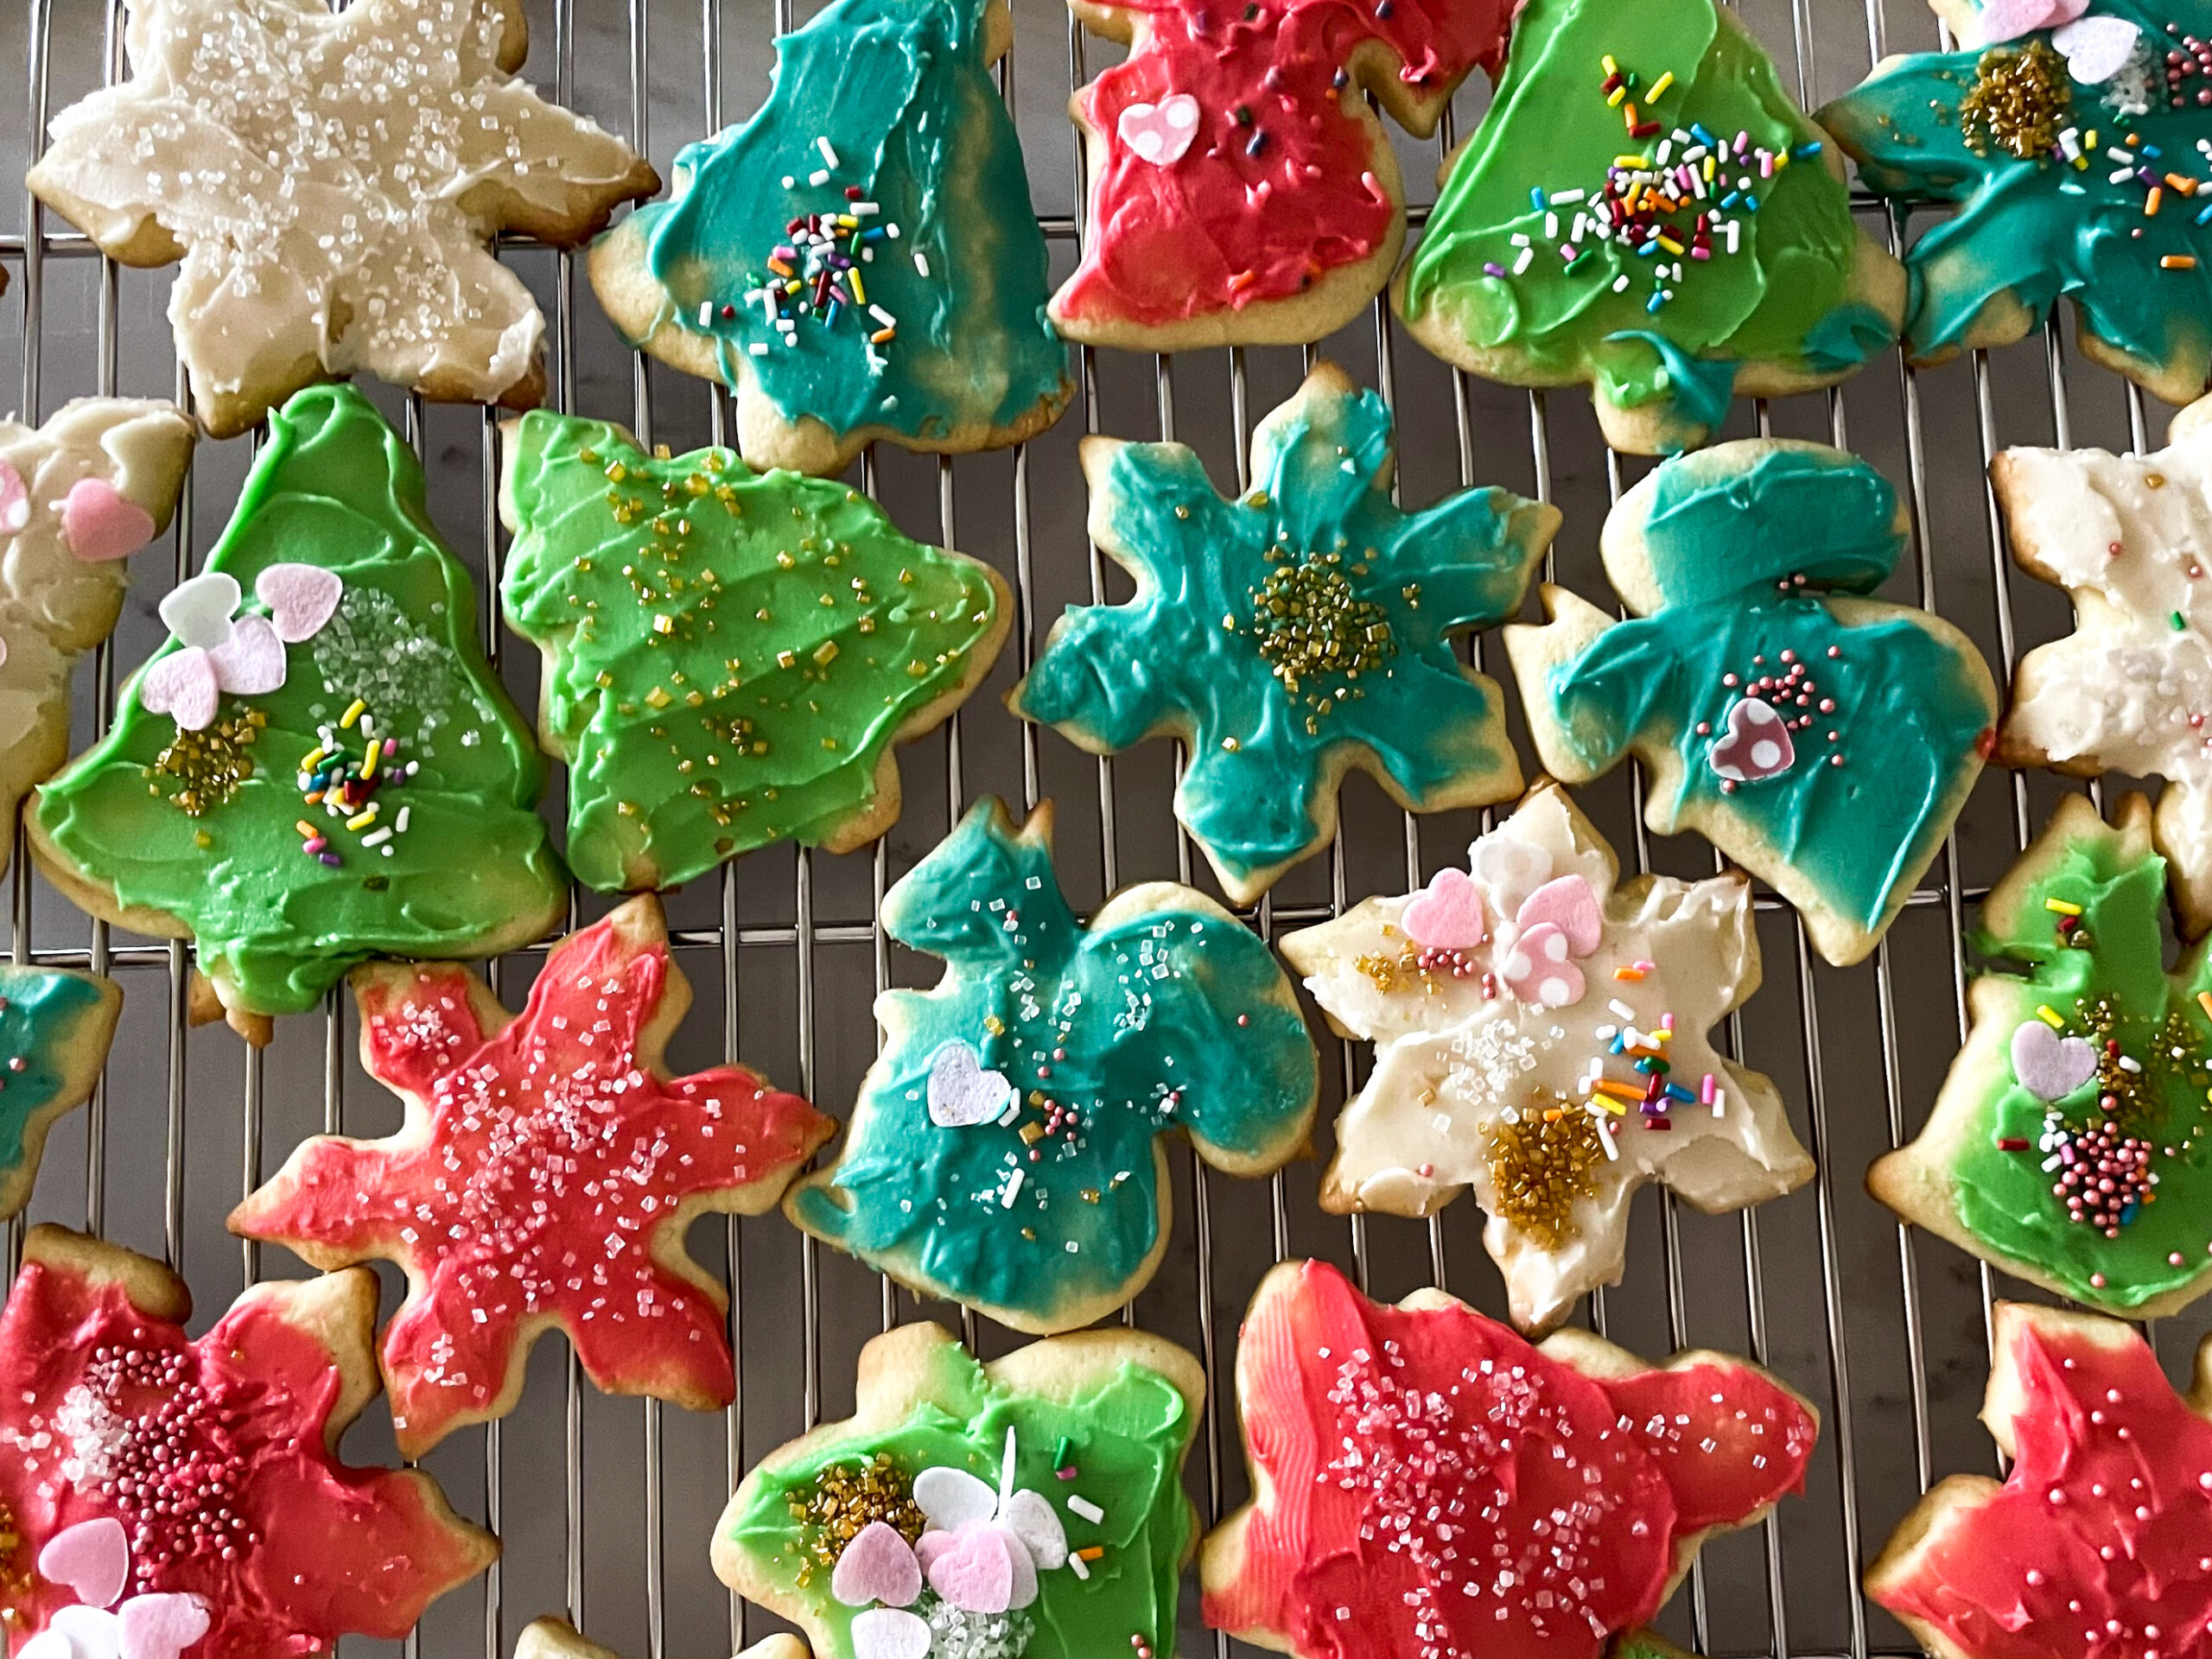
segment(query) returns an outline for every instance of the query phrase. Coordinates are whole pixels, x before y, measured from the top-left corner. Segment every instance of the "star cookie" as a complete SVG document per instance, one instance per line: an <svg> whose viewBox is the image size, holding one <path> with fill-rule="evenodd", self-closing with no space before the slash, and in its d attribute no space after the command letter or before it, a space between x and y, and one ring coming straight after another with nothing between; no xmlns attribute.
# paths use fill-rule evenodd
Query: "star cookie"
<svg viewBox="0 0 2212 1659"><path fill-rule="evenodd" d="M1732 1210L1794 1190L1814 1173L1770 1080L1719 1055L1707 1033L1757 989L1760 970L1749 881L1735 874L1694 883L1648 875L1618 886L1615 855L1558 785L1544 784L1470 851L1471 871L1449 865L1414 895L1369 899L1339 918L1286 935L1280 946L1338 1032L1376 1043L1375 1068L1337 1122L1337 1153L1320 1190L1325 1209L1429 1216L1467 1187L1489 1214L1484 1243L1504 1274L1515 1323L1537 1330L1555 1325L1587 1289L1620 1279L1635 1189L1657 1180L1709 1212Z"/></svg>
<svg viewBox="0 0 2212 1659"><path fill-rule="evenodd" d="M1292 988L1262 941L1204 894L1169 882L1142 883L1112 896L1085 925L1069 907L1051 862L1049 804L1017 831L1001 802L987 798L885 897L880 919L893 939L946 959L946 974L933 991L887 990L875 1003L885 1045L861 1087L837 1159L791 1190L785 1208L795 1224L922 1293L956 1300L1015 1329L1040 1334L1079 1327L1122 1306L1149 1281L1166 1249L1171 1229L1164 1135L1181 1130L1208 1165L1243 1177L1269 1173L1305 1147L1318 1091L1317 1060Z"/></svg>
<svg viewBox="0 0 2212 1659"><path fill-rule="evenodd" d="M1029 1652L1173 1653L1180 1574L1196 1544L1195 1514L1182 1486L1182 1466L1199 1423L1205 1380L1198 1359L1173 1344L1133 1329L1090 1332L1037 1342L983 1365L935 1323L907 1324L870 1341L860 1354L855 1416L823 1427L771 1453L743 1479L716 1528L710 1551L716 1573L734 1591L802 1627L819 1659L1014 1659Z"/></svg>
<svg viewBox="0 0 2212 1659"><path fill-rule="evenodd" d="M126 38L131 79L91 94L53 120L50 143L26 181L34 194L126 265L181 264L169 314L197 413L213 436L237 435L312 381L365 372L437 399L532 405L543 393L543 317L524 283L493 258L487 245L501 231L572 246L598 231L615 206L657 190L656 173L623 143L513 78L526 54L526 25L518 0L365 0L334 11L318 0L130 0Z"/></svg>
<svg viewBox="0 0 2212 1659"><path fill-rule="evenodd" d="M2088 778L2110 771L2166 779L2152 826L2158 849L2165 855L2182 925L2193 937L2212 929L2212 583L2205 563L2212 522L2212 401L2177 417L2168 448L2145 457L2097 450L2006 449L1992 462L1991 475L2015 560L2031 574L2064 588L2075 606L2075 632L2028 652L2016 670L2011 704L1999 734L1997 758L2010 765L2044 765Z"/></svg>
<svg viewBox="0 0 2212 1659"><path fill-rule="evenodd" d="M374 1142L320 1135L301 1144L279 1173L232 1213L233 1232L283 1243L325 1269L380 1257L405 1267L410 1294L384 1333L382 1360L400 1450L416 1457L458 1427L503 1416L518 1399L528 1348L543 1330L558 1327L595 1386L708 1410L735 1395L721 1287L685 1253L683 1230L700 1214L763 1212L835 1125L737 1065L671 1079L661 1055L690 1001L689 989L670 955L658 900L644 895L553 947L521 1015L511 1017L484 985L459 966L374 963L354 976L365 1069L403 1096L407 1120L397 1135Z"/></svg>
<svg viewBox="0 0 2212 1659"><path fill-rule="evenodd" d="M1729 442L1662 464L1616 503L1600 539L1607 574L1631 614L1622 622L1560 588L1541 589L1549 625L1508 626L1504 637L1545 770L1570 784L1589 780L1634 754L1650 769L1645 821L1662 835L1691 827L1797 906L1813 945L1829 963L1849 966L1872 951L1941 847L1988 753L1998 700L1987 668L1967 637L1936 614L1872 597L1906 549L1909 521L1892 486L1864 461L1819 444L1764 439Z"/></svg>
<svg viewBox="0 0 2212 1659"><path fill-rule="evenodd" d="M1205 1623L1232 1636L1306 1659L1586 1659L1653 1650L1640 1637L1712 1531L1751 1525L1801 1484L1818 1433L1814 1408L1764 1370L1721 1354L1685 1351L1657 1368L1580 1329L1562 1330L1536 1347L1440 1290L1419 1290L1393 1308L1370 1301L1325 1262L1284 1262L1264 1278L1243 1323L1237 1351L1238 1407L1256 1497L1207 1536L1199 1556Z"/></svg>
<svg viewBox="0 0 2212 1659"><path fill-rule="evenodd" d="M1116 753L1153 735L1174 734L1192 756L1176 793L1176 810L1236 903L1253 902L1288 866L1325 846L1335 830L1338 786L1350 767L1366 769L1408 810L1436 810L1512 798L1522 788L1518 762L1504 732L1499 687L1461 661L1456 635L1512 617L1560 518L1556 509L1493 488L1463 492L1415 514L1402 513L1389 494L1394 462L1391 416L1380 398L1325 363L1253 435L1250 490L1224 500L1187 447L1085 438L1081 456L1091 488L1090 536L1137 580L1135 597L1122 606L1070 607L1010 702L1016 713L1054 727L1092 753Z"/></svg>
<svg viewBox="0 0 2212 1659"><path fill-rule="evenodd" d="M2093 1316L2002 1301L1994 1306L1992 1370L1980 1418L2011 1465L2005 1481L1960 1474L1944 1479L1907 1516L1865 1577L1866 1593L1897 1616L1936 1659L2081 1659L2081 1655L2195 1655L2212 1638L2212 1347L2199 1347L2195 1394L2176 1395L2153 1352L2129 1325Z"/></svg>
<svg viewBox="0 0 2212 1659"><path fill-rule="evenodd" d="M191 1300L182 1282L156 1261L55 1227L38 1226L24 1243L24 1265L0 1319L0 1440L12 1449L0 1463L0 1507L12 1540L9 1578L0 1591L19 1659L83 1659L99 1654L174 1659L183 1651L228 1659L285 1659L334 1649L344 1632L395 1641L409 1632L429 1601L483 1570L499 1552L496 1540L454 1515L428 1474L353 1467L337 1459L335 1446L377 1387L371 1351L378 1287L366 1269L250 1287L203 1338L186 1336Z"/></svg>

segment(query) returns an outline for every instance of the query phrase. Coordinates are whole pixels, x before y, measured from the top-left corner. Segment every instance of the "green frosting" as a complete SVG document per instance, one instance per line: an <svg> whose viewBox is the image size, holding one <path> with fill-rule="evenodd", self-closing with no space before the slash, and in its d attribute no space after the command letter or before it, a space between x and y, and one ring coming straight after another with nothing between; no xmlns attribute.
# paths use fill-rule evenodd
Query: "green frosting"
<svg viewBox="0 0 2212 1659"><path fill-rule="evenodd" d="M1315 1054L1281 970L1261 938L1183 889L1144 909L1111 906L1086 929L1061 893L1040 827L1016 835L998 801L987 799L886 896L881 919L893 939L947 959L947 976L931 993L892 990L878 1000L887 1046L866 1077L839 1160L786 1200L794 1221L864 1260L975 1306L1021 1310L1045 1324L1075 1300L1118 1297L1145 1268L1164 1222L1152 1141L1174 1128L1244 1163L1281 1161L1300 1143L1318 1087ZM970 1075L978 1065L1018 1094L1017 1109L948 1128L933 1116L930 1096L990 1097Z"/></svg>
<svg viewBox="0 0 2212 1659"><path fill-rule="evenodd" d="M925 444L961 426L1008 424L1066 396L1065 351L1047 320L1047 251L1032 206L1015 128L990 73L985 38L988 0L836 0L777 44L778 62L769 98L751 120L679 152L672 200L640 209L652 275L665 292L670 320L715 342L727 383L751 374L788 421L814 416L841 435L878 424ZM817 308L794 219L849 213L855 221L836 247L857 261L864 290L831 316ZM770 282L803 283L773 304L790 333L772 323L760 291ZM878 342L881 312L896 321L893 339ZM791 276L769 267L780 247ZM855 213L854 192L875 212Z"/></svg>
<svg viewBox="0 0 2212 1659"><path fill-rule="evenodd" d="M1593 378L1602 397L1623 408L1668 404L1676 434L1714 427L1725 412L1738 364L1758 360L1816 375L1844 372L1895 336L1888 322L1852 294L1858 243L1845 187L1818 160L1822 135L1795 108L1770 60L1745 30L1723 21L1709 0L1529 0L1516 22L1503 77L1481 126L1458 156L1406 273L1401 306L1410 321L1433 310L1478 353L1509 353L1529 378L1546 384ZM1681 206L1661 212L1625 201L1639 170L1675 193ZM1624 227L1601 241L1586 220L1602 197L1620 204ZM1637 81L1621 106L1608 104L1606 54ZM1624 121L1628 100L1659 130L1632 137ZM1677 179L1685 162L1700 172L1703 197ZM1678 242L1680 255L1647 238L1655 227ZM1674 80L1653 101L1649 89L1670 73ZM1706 159L1717 162L1709 185L1700 177ZM1700 225L1710 257L1695 255Z"/></svg>
<svg viewBox="0 0 2212 1659"><path fill-rule="evenodd" d="M345 588L335 612L309 639L288 645L283 687L255 696L226 696L213 725L192 734L142 705L145 668L125 687L114 728L40 792L35 818L54 849L80 876L111 887L118 906L149 906L181 919L197 938L200 966L223 983L232 1007L267 1015L308 1010L353 966L373 957L467 957L537 918L556 919L567 879L534 808L543 784L543 760L483 658L468 575L440 543L425 511L422 471L412 452L361 394L341 384L303 390L278 412L207 569L234 576L245 594L241 617L259 614L256 580L272 563L306 563L338 574ZM340 725L357 698L382 738L400 746L373 798L379 817L358 831L307 798L298 768L318 749L365 754L361 724ZM302 850L302 820L325 836L334 867ZM186 648L172 639L148 668ZM363 844L384 828L396 832L379 844Z"/></svg>
<svg viewBox="0 0 2212 1659"><path fill-rule="evenodd" d="M99 1053L89 1057L73 1052L85 1021L106 1005L101 982L75 972L0 963L0 1189L10 1185L33 1160L26 1133L32 1121L52 1109L73 1085L96 1071L107 1039L101 1038Z"/></svg>
<svg viewBox="0 0 2212 1659"><path fill-rule="evenodd" d="M2068 842L2042 877L2028 886L2014 933L1977 935L1978 950L2029 964L2016 1005L2023 1022L2041 1023L2034 1010L2048 1007L2063 1020L2062 1035L2117 1046L2078 1087L2047 1103L2017 1080L2008 1059L2012 1032L2003 1033L2007 1055L1950 1167L1959 1222L2000 1260L2031 1264L2076 1300L2122 1315L2202 1277L2212 1265L2212 1160L2205 1139L2212 1027L2196 997L2212 988L2212 965L2202 944L2190 950L2174 976L2165 974L2160 921L2166 890L2165 861L2151 853L2127 858L2121 837L2103 830ZM2115 1236L2069 1217L2063 1197L2053 1192L2071 1167L2095 1161L2094 1138L2107 1122L2147 1148L2154 1200L2121 1205ZM2078 919L2045 908L2046 899L2081 907ZM2119 1065L2120 1055L2137 1062L2139 1071Z"/></svg>
<svg viewBox="0 0 2212 1659"><path fill-rule="evenodd" d="M1549 533L1544 513L1503 489L1465 491L1415 515L1401 512L1386 491L1393 448L1390 416L1378 396L1322 378L1263 421L1255 437L1250 493L1223 500L1192 451L1178 444L1122 444L1094 474L1096 533L1139 577L1136 598L1121 607L1071 607L1014 699L1018 713L1067 728L1087 746L1120 751L1164 728L1188 733L1192 755L1175 797L1178 816L1228 876L1261 881L1317 845L1333 817L1333 787L1349 748L1374 757L1401 795L1418 810L1490 779L1484 800L1512 794L1520 777L1502 727L1497 684L1465 669L1452 636L1512 617Z"/></svg>
<svg viewBox="0 0 2212 1659"><path fill-rule="evenodd" d="M1530 685L1585 777L1609 768L1635 747L1672 748L1682 768L1678 789L1652 801L1652 827L1671 833L1691 803L1716 804L1768 855L1808 877L1838 912L1868 928L1879 924L1899 880L1916 870L1948 829L1954 787L1994 715L1988 682L1969 645L1923 626L1923 614L1898 606L1845 621L1827 595L1869 594L1889 575L1903 549L1891 486L1865 462L1836 451L1808 448L1762 450L1747 467L1719 450L1667 462L1659 469L1644 532L1657 608L1605 628L1588 648ZM1752 692L1790 723L1794 760L1777 772L1741 782L1723 776L1732 712Z"/></svg>
<svg viewBox="0 0 2212 1659"><path fill-rule="evenodd" d="M1902 204L1955 203L1958 211L1921 233L1906 258L1912 289L1905 336L1916 357L1937 356L1962 346L1991 302L2008 298L2039 321L2062 293L2075 299L2090 333L2146 364L2176 365L2192 385L2202 382L2212 337L2212 235L2202 202L2163 182L2168 174L2212 185L2212 167L2196 147L2212 136L2212 109L2196 101L2212 80L2193 73L2170 99L2163 78L2170 29L2212 37L2212 3L2205 0L2095 0L2086 17L2117 20L2141 29L2136 63L2097 86L2075 81L2044 30L1986 50L1909 55L1881 67L1861 87L1820 111L1820 120L1856 159L1866 185ZM2194 269L2164 269L2169 256L2193 257ZM2161 186L2159 211L2145 215L2152 186Z"/></svg>
<svg viewBox="0 0 2212 1659"><path fill-rule="evenodd" d="M824 1440L790 1462L753 1471L722 1523L723 1535L763 1567L791 1605L804 1605L817 1630L831 1638L824 1659L852 1659L851 1621L865 1609L843 1606L830 1592L835 1541L793 1514L817 1496L824 1472L856 1471L887 1457L902 1491L925 1468L957 1467L999 1489L1007 1432L1015 1433L1014 1487L1044 1497L1061 1520L1070 1550L1100 1549L1080 1578L1067 1566L1038 1571L1039 1598L1020 1613L1034 1624L1023 1659L1084 1659L1130 1651L1132 1635L1161 1655L1173 1652L1180 1567L1190 1549L1194 1520L1179 1473L1198 1423L1179 1389L1157 1372L1128 1363L1066 1401L1011 1389L991 1379L963 1348L947 1343L934 1370L929 1392L894 1428ZM1073 1494L1103 1511L1095 1523L1067 1507ZM1055 1467L1063 1449L1075 1478L1061 1480Z"/></svg>
<svg viewBox="0 0 2212 1659"><path fill-rule="evenodd" d="M784 839L820 843L875 805L879 768L896 736L926 709L944 709L988 669L1002 633L999 596L984 566L904 537L871 499L844 485L779 471L756 475L728 449L654 459L615 426L535 410L524 417L512 449L506 494L517 533L503 578L502 600L510 624L548 651L541 722L545 744L569 762L568 856L581 880L604 890L678 886L734 855Z"/></svg>

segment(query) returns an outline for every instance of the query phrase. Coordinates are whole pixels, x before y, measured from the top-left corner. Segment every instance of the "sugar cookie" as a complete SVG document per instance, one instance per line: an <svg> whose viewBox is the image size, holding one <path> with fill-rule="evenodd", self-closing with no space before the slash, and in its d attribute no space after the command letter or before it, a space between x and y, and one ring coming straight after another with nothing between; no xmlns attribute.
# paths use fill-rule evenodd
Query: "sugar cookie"
<svg viewBox="0 0 2212 1659"><path fill-rule="evenodd" d="M565 1620L546 1616L532 1621L519 1634L512 1659L621 1659L613 1650L584 1638ZM802 1640L787 1633L777 1633L749 1645L738 1656L738 1659L809 1659L809 1649Z"/></svg>
<svg viewBox="0 0 2212 1659"><path fill-rule="evenodd" d="M107 1058L121 1008L123 989L111 979L73 970L0 963L0 1219L15 1216L29 1202L48 1131L56 1121L91 1097Z"/></svg>

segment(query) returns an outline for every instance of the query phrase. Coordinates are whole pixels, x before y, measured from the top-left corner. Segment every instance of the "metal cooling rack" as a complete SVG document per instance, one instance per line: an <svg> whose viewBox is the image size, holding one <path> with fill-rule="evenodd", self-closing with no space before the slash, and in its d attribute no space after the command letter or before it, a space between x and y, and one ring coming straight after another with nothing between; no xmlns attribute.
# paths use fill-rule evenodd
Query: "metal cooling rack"
<svg viewBox="0 0 2212 1659"><path fill-rule="evenodd" d="M1993 1297L2020 1291L1944 1244L1904 1230L1859 1187L1866 1165L1919 1125L1964 1027L1965 929L1974 907L2066 785L1992 772L1879 952L1851 971L1818 963L1789 908L1761 896L1768 983L1727 1032L1744 1059L1775 1075L1821 1171L1810 1188L1745 1214L1706 1217L1654 1191L1637 1200L1628 1277L1578 1317L1647 1356L1703 1344L1755 1356L1821 1405L1826 1431L1806 1491L1759 1528L1714 1541L1660 1625L1707 1655L1890 1659L1917 1649L1856 1587L1859 1567L1933 1478L1996 1465L1979 1409ZM842 1114L874 1052L874 992L934 981L938 964L889 946L877 919L882 893L981 792L1058 803L1061 872L1079 906L1135 879L1207 879L1168 811L1177 760L1166 742L1096 761L997 706L1061 607L1128 591L1086 541L1075 440L1086 430L1192 442L1222 484L1244 484L1243 448L1255 418L1294 389L1313 353L1269 348L1154 358L1082 351L1078 399L1059 427L1020 451L945 461L884 451L855 469L906 531L988 558L1017 583L1020 626L990 684L943 732L905 751L906 817L874 852L835 858L771 849L671 897L671 920L697 999L671 1063L694 1067L734 1053ZM712 1580L704 1545L728 1489L752 1462L807 1426L849 1409L854 1357L869 1335L905 1318L953 1319L987 1357L1020 1338L905 1293L770 1217L697 1229L693 1248L730 1282L741 1397L718 1418L597 1395L556 1339L535 1352L522 1405L504 1422L455 1434L426 1461L459 1507L504 1535L503 1561L433 1608L406 1653L503 1659L527 1618L558 1611L637 1659L704 1659L773 1627ZM397 1103L358 1070L350 1006L286 1020L266 1052L183 1023L188 951L92 924L31 874L19 849L8 882L14 958L95 968L124 982L126 1007L103 1090L54 1132L30 1218L86 1226L178 1264L193 1281L203 1329L245 1282L299 1264L228 1237L221 1217L304 1134L395 1128ZM2141 448L2162 419L2118 379L2079 360L2057 327L2005 352L1916 374L1891 355L1831 394L1737 408L1729 431L1815 437L1857 448L1910 490L1916 554L1890 589L1964 626L1999 670L2068 625L2063 596L2010 572L1984 467L2015 442ZM1318 1163L1257 1183L1215 1175L1174 1157L1176 1236L1156 1281L1124 1316L1198 1350L1214 1393L1188 1479L1206 1520L1242 1501L1246 1484L1228 1385L1242 1305L1267 1265L1289 1253L1334 1258L1382 1297L1436 1282L1497 1314L1503 1302L1466 1201L1426 1223L1328 1217L1314 1204ZM1465 378L1411 345L1381 308L1321 348L1391 401L1401 420L1401 490L1415 505L1469 483L1500 483L1560 504L1567 521L1546 575L1607 600L1594 548L1606 505L1647 464L1608 452L1580 393L1530 394ZM748 113L765 95L772 34L800 20L788 0L531 0L531 78L668 164L679 144ZM11 191L0 212L0 381L34 419L79 393L181 394L163 315L170 273L118 270L69 227ZM627 352L602 319L572 257L518 241L506 254L547 309L554 404L631 420L642 438L685 448L724 436L727 397ZM1408 817L1355 776L1331 853L1295 869L1249 918L1268 937L1423 880L1490 822L1489 813ZM1003 73L1058 276L1071 268L1084 191L1065 95L1120 51L1082 36L1054 0L1015 0L1016 48ZM23 118L0 119L0 176L20 177L51 112L122 70L122 0L29 0L0 14L0 62L25 52ZM1738 0L1808 108L1855 84L1879 55L1939 43L1920 0ZM141 556L123 626L79 672L78 747L108 722L118 677L160 642L153 604L219 534L251 452L246 441L202 447L170 550ZM502 552L491 416L383 396L429 469L434 515L489 600ZM1691 876L1714 867L1701 841L1648 839L1625 770L1580 794L1627 861ZM1414 197L1488 99L1478 74L1431 143L1395 137ZM485 602L483 635L522 707L535 706L536 653L515 646ZM1325 1126L1368 1054L1324 1039ZM2206 1314L2152 1331L2171 1373L2183 1376ZM378 1404L347 1441L356 1461L392 1458ZM1187 1582L1179 1642L1189 1656L1232 1645L1201 1627ZM491 970L512 1002L537 969L526 952ZM1879 206L1859 202L1870 229L1897 238Z"/></svg>

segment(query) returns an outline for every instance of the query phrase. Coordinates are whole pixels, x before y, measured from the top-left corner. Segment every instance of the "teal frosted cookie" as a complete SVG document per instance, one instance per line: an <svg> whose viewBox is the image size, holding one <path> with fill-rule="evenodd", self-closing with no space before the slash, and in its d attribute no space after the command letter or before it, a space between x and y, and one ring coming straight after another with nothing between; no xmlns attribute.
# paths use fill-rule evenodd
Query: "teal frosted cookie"
<svg viewBox="0 0 2212 1659"><path fill-rule="evenodd" d="M1122 606L1073 607L1055 625L1041 656L1009 701L1015 710L1098 753L1122 750L1152 735L1173 734L1189 746L1192 759L1176 794L1176 810L1234 899L1249 903L1332 836L1343 773L1360 766L1408 810L1435 810L1510 799L1522 787L1518 762L1504 734L1499 687L1461 661L1453 636L1512 617L1560 518L1556 509L1494 488L1463 492L1418 513L1402 513L1389 495L1394 461L1390 415L1380 398L1325 363L1253 435L1249 492L1224 500L1191 449L1179 444L1084 439L1092 538L1137 579L1136 596Z"/></svg>
<svg viewBox="0 0 2212 1659"><path fill-rule="evenodd" d="M1661 834L1694 828L1799 907L1815 949L1840 966L1871 951L1942 843L1986 754L1997 702L1991 675L1970 640L1925 611L1871 598L1906 548L1907 518L1891 486L1862 460L1823 446L1775 439L1725 443L1663 464L1624 496L1609 516L1600 543L1608 575L1633 615L1621 622L1560 588L1542 589L1549 624L1508 627L1505 639L1545 768L1569 784L1589 779L1634 754L1650 769L1646 821Z"/></svg>
<svg viewBox="0 0 2212 1659"><path fill-rule="evenodd" d="M1065 349L1047 319L1047 257L1013 122L990 72L1012 45L1006 0L836 0L778 44L771 95L753 118L678 153L671 200L643 207L596 244L589 262L594 287L614 323L654 356L734 391L740 448L752 466L834 474L876 438L919 451L957 453L1019 442L1052 423L1071 396Z"/></svg>
<svg viewBox="0 0 2212 1659"><path fill-rule="evenodd" d="M105 1064L122 1006L122 988L111 980L86 973L9 963L0 965L0 1219L17 1215L29 1201L48 1130L56 1120L89 1098Z"/></svg>
<svg viewBox="0 0 2212 1659"><path fill-rule="evenodd" d="M1900 205L1955 204L1955 213L1922 232L1906 256L1912 284L1905 342L1915 361L1938 362L1963 349L2005 345L2041 325L2062 295L2075 302L2082 352L2177 404L2202 392L2212 360L2212 215L2197 196L2212 178L2212 0L1938 0L1936 8L1970 49L1889 58L1860 87L1821 111L1818 119L1858 162L1864 183Z"/></svg>
<svg viewBox="0 0 2212 1659"><path fill-rule="evenodd" d="M1164 1133L1183 1130L1208 1164L1240 1176L1268 1173L1304 1148L1317 1096L1317 1060L1288 981L1263 942L1199 892L1169 882L1145 883L1115 894L1084 926L1069 907L1051 864L1049 805L1017 832L1001 803L986 798L885 898L881 921L893 938L947 960L947 974L933 991L887 990L875 1004L885 1046L864 1080L837 1159L785 1199L795 1224L920 1292L958 1300L1015 1329L1044 1333L1083 1326L1128 1300L1152 1277L1170 1233Z"/></svg>

